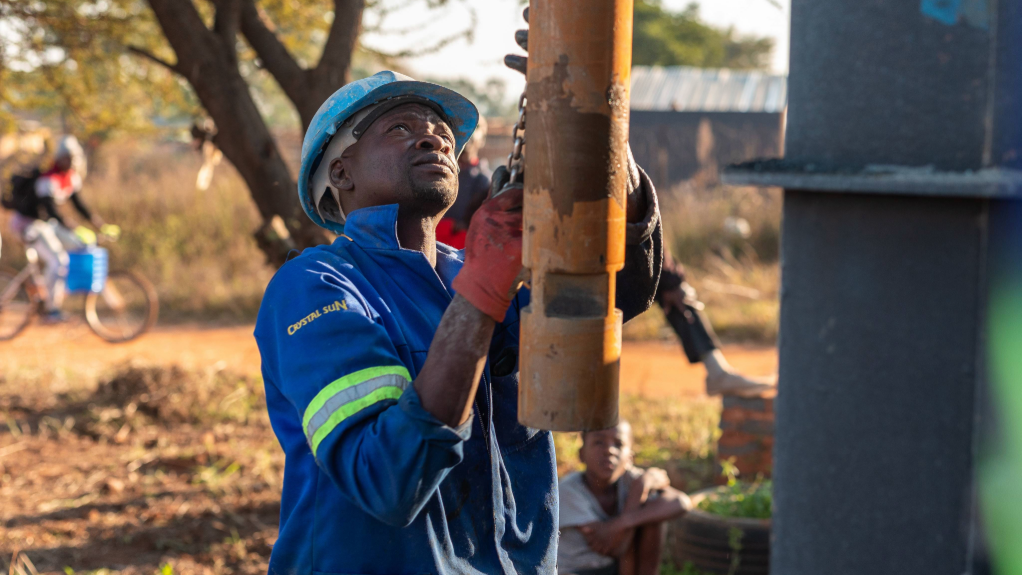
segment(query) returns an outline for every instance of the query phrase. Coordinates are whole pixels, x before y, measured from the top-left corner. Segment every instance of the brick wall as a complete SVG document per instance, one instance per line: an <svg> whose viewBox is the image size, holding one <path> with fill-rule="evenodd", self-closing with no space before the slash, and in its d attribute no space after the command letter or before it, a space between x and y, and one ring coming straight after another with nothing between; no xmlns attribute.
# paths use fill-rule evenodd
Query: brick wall
<svg viewBox="0 0 1022 575"><path fill-rule="evenodd" d="M725 461L732 457L743 478L750 479L759 474L770 476L772 472L772 452L774 441L774 399L777 391L771 391L759 397L748 398L729 396L723 396L723 409L720 424L722 433L718 443L718 460Z"/></svg>

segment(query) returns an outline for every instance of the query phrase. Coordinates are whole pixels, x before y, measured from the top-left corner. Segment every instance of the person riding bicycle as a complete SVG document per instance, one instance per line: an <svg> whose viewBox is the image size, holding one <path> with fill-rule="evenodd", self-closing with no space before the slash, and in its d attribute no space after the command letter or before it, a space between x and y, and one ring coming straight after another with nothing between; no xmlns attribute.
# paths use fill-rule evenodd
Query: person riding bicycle
<svg viewBox="0 0 1022 575"><path fill-rule="evenodd" d="M115 226L107 226L101 218L91 212L81 199L82 177L86 163L83 149L75 137L69 134L61 139L55 154L52 166L45 172L37 170L30 176L15 184L11 201L4 203L15 212L11 220L11 229L23 242L26 248L34 250L43 264L46 293L45 303L48 319L56 321L63 319L61 308L65 292L65 281L68 274L69 258L65 244L74 245L73 234L56 208L70 200L80 215L87 220L97 229L107 233L116 233Z"/></svg>

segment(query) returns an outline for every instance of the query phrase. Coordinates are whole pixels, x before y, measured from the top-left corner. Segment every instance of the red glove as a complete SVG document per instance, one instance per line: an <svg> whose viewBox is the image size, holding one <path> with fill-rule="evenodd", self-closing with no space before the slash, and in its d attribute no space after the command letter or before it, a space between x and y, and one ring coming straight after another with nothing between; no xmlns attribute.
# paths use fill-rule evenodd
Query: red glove
<svg viewBox="0 0 1022 575"><path fill-rule="evenodd" d="M506 188L499 194L486 200L474 214L467 232L464 265L452 284L453 289L477 308L499 322L503 320L512 299L522 284L522 219L523 188L519 185Z"/></svg>

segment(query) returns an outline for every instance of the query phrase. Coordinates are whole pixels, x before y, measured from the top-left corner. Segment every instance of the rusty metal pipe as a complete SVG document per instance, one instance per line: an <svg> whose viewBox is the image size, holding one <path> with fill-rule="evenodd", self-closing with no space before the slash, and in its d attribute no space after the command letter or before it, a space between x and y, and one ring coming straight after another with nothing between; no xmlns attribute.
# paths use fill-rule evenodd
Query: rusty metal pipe
<svg viewBox="0 0 1022 575"><path fill-rule="evenodd" d="M584 430L610 427L617 423L622 314L615 306L615 273L623 268L626 215L627 152L633 0L531 0L528 74L523 261L531 273L531 303L522 312L519 409L519 419L524 425L549 430Z"/></svg>

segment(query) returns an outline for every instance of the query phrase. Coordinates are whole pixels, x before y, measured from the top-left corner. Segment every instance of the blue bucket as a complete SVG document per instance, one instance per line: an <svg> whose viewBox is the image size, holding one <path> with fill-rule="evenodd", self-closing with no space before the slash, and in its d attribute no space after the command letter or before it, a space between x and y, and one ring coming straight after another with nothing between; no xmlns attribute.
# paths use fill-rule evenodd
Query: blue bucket
<svg viewBox="0 0 1022 575"><path fill-rule="evenodd" d="M108 273L108 251L103 248L93 246L76 252L69 252L69 271L66 283L67 290L72 293L91 292L99 293L103 290Z"/></svg>

